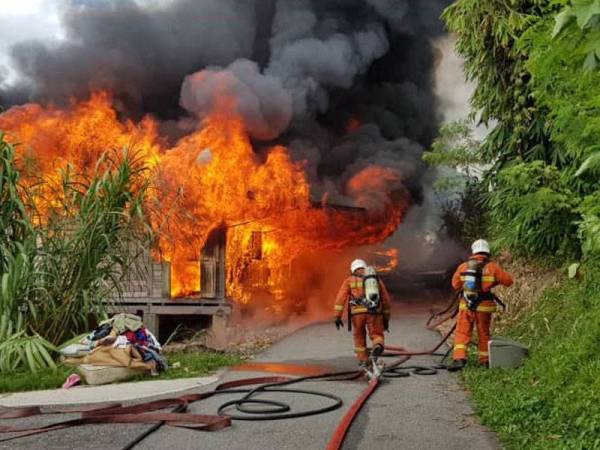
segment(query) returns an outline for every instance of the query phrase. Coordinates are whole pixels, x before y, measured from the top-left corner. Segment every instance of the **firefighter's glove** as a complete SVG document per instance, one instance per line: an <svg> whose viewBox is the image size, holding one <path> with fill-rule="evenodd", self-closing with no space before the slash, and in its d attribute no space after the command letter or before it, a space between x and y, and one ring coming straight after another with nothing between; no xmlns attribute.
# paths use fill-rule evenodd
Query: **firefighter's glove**
<svg viewBox="0 0 600 450"><path fill-rule="evenodd" d="M384 318L384 322L383 320L384 326L384 330L387 332L389 332L389 318Z"/></svg>
<svg viewBox="0 0 600 450"><path fill-rule="evenodd" d="M335 325L337 330L338 330L344 326L344 324L341 318L339 317L338 316L335 320Z"/></svg>

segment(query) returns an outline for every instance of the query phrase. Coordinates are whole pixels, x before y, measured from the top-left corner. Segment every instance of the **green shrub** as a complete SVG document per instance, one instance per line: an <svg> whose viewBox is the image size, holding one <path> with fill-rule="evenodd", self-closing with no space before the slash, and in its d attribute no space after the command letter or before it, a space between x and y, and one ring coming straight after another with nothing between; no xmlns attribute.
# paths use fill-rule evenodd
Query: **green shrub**
<svg viewBox="0 0 600 450"><path fill-rule="evenodd" d="M518 254L539 256L558 255L565 258L572 257L578 250L578 241L573 238L576 234L577 207L580 200L562 182L559 171L555 166L547 165L540 161L529 163L520 163L499 172L495 188L487 196L488 215L493 225L494 236L498 236L498 244L503 247L508 247Z"/></svg>
<svg viewBox="0 0 600 450"><path fill-rule="evenodd" d="M530 357L521 368L510 370L495 369L487 371L479 369L469 369L463 374L472 394L483 423L498 431L504 445L510 449L600 449L600 356L598 350L600 346L600 269L587 267L582 281L564 279L561 288L546 292L537 305L535 312L509 331L510 336L530 347Z"/></svg>
<svg viewBox="0 0 600 450"><path fill-rule="evenodd" d="M492 130L474 153L474 159L490 163L482 179L486 189L491 190L487 203L487 221L490 233L499 239L496 247L509 246L515 251L526 256L554 255L564 261L583 254L588 259L598 258L598 214L581 205L598 189L600 148L600 3L596 0L581 0L486 2L471 0L458 0L447 9L443 16L450 30L457 34L457 52L465 58L466 77L475 81L477 86L472 99L472 117L481 116L485 124L495 119Z"/></svg>
<svg viewBox="0 0 600 450"><path fill-rule="evenodd" d="M578 229L579 237L582 243L582 249L584 256L590 259L596 259L600 258L600 189L594 193L584 197L579 209L582 218L578 223Z"/></svg>
<svg viewBox="0 0 600 450"><path fill-rule="evenodd" d="M4 141L0 133L0 198L2 205L0 216L0 373L25 368L32 371L55 366L50 355L55 346L67 338L87 330L96 319L104 315L104 298L118 293L119 282L130 262L134 260L149 239L149 228L142 210L142 204L146 189L145 168L130 153L107 152L98 162L95 170L90 176L74 173L69 166L63 172L59 183L52 184L44 180L24 183L19 174L13 146Z"/></svg>

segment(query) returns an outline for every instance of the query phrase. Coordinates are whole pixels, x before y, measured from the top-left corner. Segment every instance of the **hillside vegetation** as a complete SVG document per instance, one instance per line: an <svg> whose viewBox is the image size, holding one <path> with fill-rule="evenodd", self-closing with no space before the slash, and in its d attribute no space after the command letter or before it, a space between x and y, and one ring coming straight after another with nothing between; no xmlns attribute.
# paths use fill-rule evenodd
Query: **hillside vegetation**
<svg viewBox="0 0 600 450"><path fill-rule="evenodd" d="M425 158L429 163L458 169L453 177L437 186L451 196L453 208L447 208L448 233L467 242L477 236L488 236L496 253L507 251L516 258L506 266L516 272L517 286L500 294L510 305L497 322L496 334L508 335L530 346L531 356L519 370L467 370L464 375L484 423L497 430L506 447L518 449L549 448L589 449L600 448L600 43L600 0L508 0L501 2L457 0L443 14L449 30L457 35L457 52L464 57L466 76L476 84L470 121L447 125ZM469 131L478 120L488 125L491 131L481 143L475 140ZM547 276L548 284L538 283Z"/></svg>
<svg viewBox="0 0 600 450"><path fill-rule="evenodd" d="M529 346L531 355L524 365L516 370L495 369L486 371L476 368L470 368L464 372L464 377L471 391L482 422L498 432L506 448L523 449L600 449L600 308L598 294L600 290L600 269L586 271L581 280L568 280L564 277L559 288L549 289L537 296L518 320L498 329L496 333L510 337Z"/></svg>

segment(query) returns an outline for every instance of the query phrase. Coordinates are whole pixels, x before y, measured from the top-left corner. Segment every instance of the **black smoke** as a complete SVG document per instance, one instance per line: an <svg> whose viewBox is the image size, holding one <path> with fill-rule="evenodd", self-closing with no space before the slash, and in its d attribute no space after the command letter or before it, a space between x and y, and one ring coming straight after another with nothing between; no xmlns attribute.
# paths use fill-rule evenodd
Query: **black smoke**
<svg viewBox="0 0 600 450"><path fill-rule="evenodd" d="M419 156L435 137L439 120L433 88L433 73L436 56L431 40L444 33L438 16L451 0L171 0L167 2L123 0L92 2L72 0L65 2L62 20L67 39L59 44L36 41L18 43L11 50L12 63L19 76L18 82L0 91L0 106L5 108L29 101L63 104L70 98L86 98L92 90L109 89L119 103L120 113L135 119L147 113L170 123L190 115L202 116L215 105L219 93L225 92L238 98L235 108L244 119L259 149L274 142L287 144L296 159L304 161L317 195L325 194L344 202L344 183L374 162L398 171L400 178L386 187L391 191L402 187L418 202L423 168Z"/></svg>

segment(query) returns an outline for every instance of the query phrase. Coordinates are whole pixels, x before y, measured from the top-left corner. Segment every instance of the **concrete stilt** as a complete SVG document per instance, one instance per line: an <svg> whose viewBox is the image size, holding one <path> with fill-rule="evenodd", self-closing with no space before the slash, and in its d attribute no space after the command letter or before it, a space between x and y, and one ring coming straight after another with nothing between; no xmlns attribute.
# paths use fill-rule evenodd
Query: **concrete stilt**
<svg viewBox="0 0 600 450"><path fill-rule="evenodd" d="M227 328L229 320L229 315L223 310L219 310L212 316L211 333L211 338L209 344L212 348L219 350L225 349L227 345L228 337Z"/></svg>
<svg viewBox="0 0 600 450"><path fill-rule="evenodd" d="M153 313L145 313L143 319L144 324L158 339L159 335L159 317L157 314Z"/></svg>

